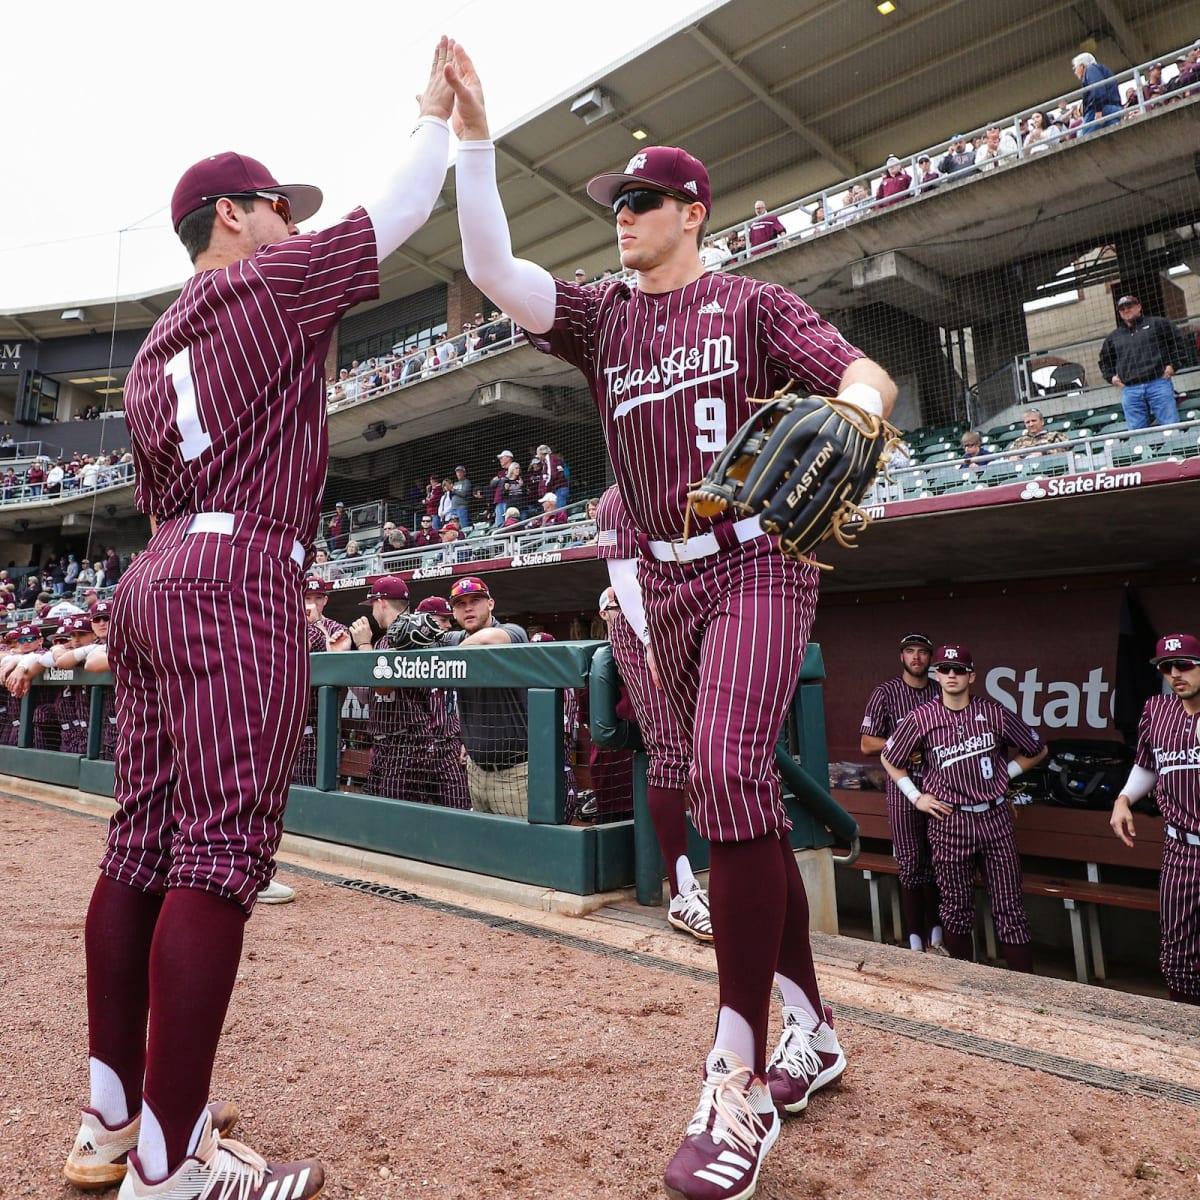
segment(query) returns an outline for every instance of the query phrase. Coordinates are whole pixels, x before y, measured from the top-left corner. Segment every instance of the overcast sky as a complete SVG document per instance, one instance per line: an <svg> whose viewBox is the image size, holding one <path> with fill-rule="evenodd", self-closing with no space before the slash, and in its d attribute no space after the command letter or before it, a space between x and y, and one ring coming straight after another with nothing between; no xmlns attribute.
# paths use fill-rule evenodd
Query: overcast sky
<svg viewBox="0 0 1200 1200"><path fill-rule="evenodd" d="M373 192L390 167L389 144L409 131L438 35L448 33L469 49L484 81L494 130L504 128L706 6L695 0L664 0L619 6L544 0L455 0L386 4L363 0L210 7L135 0L63 0L6 6L4 85L10 116L0 210L0 308L7 311L100 300L173 286L189 275L189 264L169 225L168 201L177 179L193 161L232 148L262 160L281 182L312 182L326 193L321 217L333 219Z"/></svg>

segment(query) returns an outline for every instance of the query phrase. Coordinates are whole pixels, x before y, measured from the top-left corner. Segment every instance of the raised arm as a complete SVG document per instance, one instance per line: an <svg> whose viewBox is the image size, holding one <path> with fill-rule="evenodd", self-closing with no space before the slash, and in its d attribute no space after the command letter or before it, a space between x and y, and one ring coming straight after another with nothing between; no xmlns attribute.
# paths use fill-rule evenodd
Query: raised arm
<svg viewBox="0 0 1200 1200"><path fill-rule="evenodd" d="M547 333L553 325L556 302L556 285L550 273L538 265L514 256L508 226L496 183L495 149L490 137L481 84L470 58L461 46L455 46L444 75L455 96L453 127L460 142L456 170L458 212L465 268L472 282L522 327L536 334Z"/></svg>
<svg viewBox="0 0 1200 1200"><path fill-rule="evenodd" d="M381 263L426 222L443 187L448 162L449 132L448 122L454 103L454 95L446 78L446 65L453 57L454 41L442 36L435 51L431 73L425 89L419 98L420 107L418 119L393 173L379 196L363 205L370 217L376 234L378 259Z"/></svg>

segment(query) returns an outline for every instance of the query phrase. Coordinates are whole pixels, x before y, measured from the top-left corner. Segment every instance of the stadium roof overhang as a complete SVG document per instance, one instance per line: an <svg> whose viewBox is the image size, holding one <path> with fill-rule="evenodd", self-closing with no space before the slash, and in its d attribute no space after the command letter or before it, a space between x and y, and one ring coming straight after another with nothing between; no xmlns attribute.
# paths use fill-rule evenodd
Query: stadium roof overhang
<svg viewBox="0 0 1200 1200"><path fill-rule="evenodd" d="M1181 45L1194 36L1189 4L1176 0L1008 0L1001 7L970 0L901 0L890 15L879 14L875 0L720 0L498 134L498 173L517 252L562 273L581 265L593 274L615 263L611 217L587 198L583 188L591 174L623 166L640 145L657 142L684 144L708 164L714 185L713 229L744 219L760 196L772 207L878 168L890 153L908 153L1073 88L1069 59L1082 48L1094 48L1114 71L1142 62L1165 45ZM430 221L384 264L380 304L453 279L462 266L452 175ZM37 311L0 313L0 340L41 339L71 335L65 304ZM151 325L178 292L172 289L118 301L115 328L130 329ZM91 323L106 329L114 325L113 305L87 312ZM1190 158L1193 146L1180 140L1175 152Z"/></svg>

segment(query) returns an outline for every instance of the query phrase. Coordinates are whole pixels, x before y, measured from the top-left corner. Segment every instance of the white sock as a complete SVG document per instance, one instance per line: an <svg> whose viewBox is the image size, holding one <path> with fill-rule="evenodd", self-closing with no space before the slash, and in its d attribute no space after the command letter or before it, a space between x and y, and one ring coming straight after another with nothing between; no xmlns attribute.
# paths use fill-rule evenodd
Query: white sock
<svg viewBox="0 0 1200 1200"><path fill-rule="evenodd" d="M699 888L699 884L694 875L689 858L685 855L681 855L676 859L675 868L678 895L685 895Z"/></svg>
<svg viewBox="0 0 1200 1200"><path fill-rule="evenodd" d="M800 986L789 978L777 973L775 979L782 993L784 1007L790 1007L799 1008L807 1012L814 1021L814 1027L825 1019L819 1005L815 1008L810 999Z"/></svg>
<svg viewBox="0 0 1200 1200"><path fill-rule="evenodd" d="M130 1118L123 1084L114 1070L96 1057L89 1057L90 1092L89 1107L96 1111L107 1126L117 1128L128 1123Z"/></svg>
<svg viewBox="0 0 1200 1200"><path fill-rule="evenodd" d="M205 1129L208 1112L207 1107L201 1111L188 1142L188 1154L191 1155L195 1153Z"/></svg>
<svg viewBox="0 0 1200 1200"><path fill-rule="evenodd" d="M743 1016L726 1006L722 1006L719 1013L717 1030L714 1041L714 1049L719 1048L738 1056L753 1071L755 1059L755 1047L753 1031Z"/></svg>
<svg viewBox="0 0 1200 1200"><path fill-rule="evenodd" d="M164 1134L160 1124L150 1105L144 1102L137 1151L138 1159L141 1165L144 1182L158 1182L165 1179L169 1172Z"/></svg>
<svg viewBox="0 0 1200 1200"><path fill-rule="evenodd" d="M930 936L930 943L933 945L943 945L943 929L939 924L932 928Z"/></svg>
<svg viewBox="0 0 1200 1200"><path fill-rule="evenodd" d="M925 947L922 939L918 934L910 933L909 938L910 949L914 951L922 951Z"/></svg>

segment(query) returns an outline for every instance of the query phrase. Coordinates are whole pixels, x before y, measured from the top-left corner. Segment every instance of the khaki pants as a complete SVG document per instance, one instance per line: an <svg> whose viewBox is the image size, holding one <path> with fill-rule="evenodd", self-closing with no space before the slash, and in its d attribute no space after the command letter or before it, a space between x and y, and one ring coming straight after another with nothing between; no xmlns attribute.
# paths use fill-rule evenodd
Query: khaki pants
<svg viewBox="0 0 1200 1200"><path fill-rule="evenodd" d="M526 819L528 815L528 761L509 768L487 772L467 757L467 777L472 809L476 811L493 813Z"/></svg>

